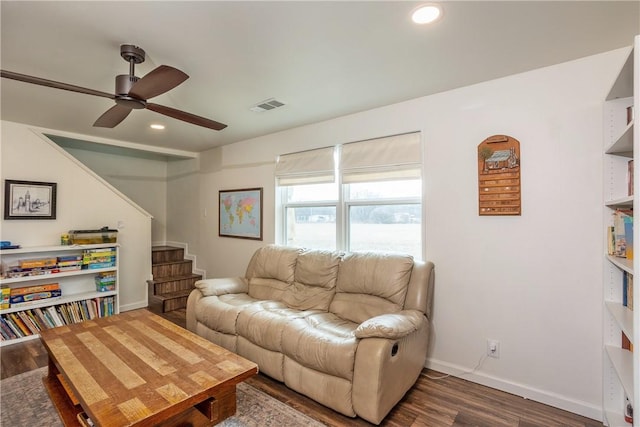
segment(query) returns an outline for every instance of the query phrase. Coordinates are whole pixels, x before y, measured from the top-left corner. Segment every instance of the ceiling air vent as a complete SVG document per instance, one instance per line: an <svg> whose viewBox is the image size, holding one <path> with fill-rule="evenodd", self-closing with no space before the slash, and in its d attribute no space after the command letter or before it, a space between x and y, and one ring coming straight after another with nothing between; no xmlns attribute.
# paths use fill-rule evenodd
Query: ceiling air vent
<svg viewBox="0 0 640 427"><path fill-rule="evenodd" d="M261 102L251 107L250 108L251 111L258 112L262 112L274 109L280 107L284 106L285 104L273 98L269 99Z"/></svg>

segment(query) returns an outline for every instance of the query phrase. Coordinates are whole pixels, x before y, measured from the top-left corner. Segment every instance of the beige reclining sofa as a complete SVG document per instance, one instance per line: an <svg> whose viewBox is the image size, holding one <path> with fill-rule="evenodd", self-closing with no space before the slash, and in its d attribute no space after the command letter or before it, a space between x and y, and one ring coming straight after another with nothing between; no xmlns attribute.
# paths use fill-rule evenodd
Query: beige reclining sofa
<svg viewBox="0 0 640 427"><path fill-rule="evenodd" d="M429 321L433 292L433 263L413 260L410 256L374 253L341 253L270 245L258 249L253 256L243 277L199 280L189 297L187 308L187 329L258 364L261 372L284 383L290 388L350 417L358 416L378 425L416 381L425 364L429 334Z"/></svg>

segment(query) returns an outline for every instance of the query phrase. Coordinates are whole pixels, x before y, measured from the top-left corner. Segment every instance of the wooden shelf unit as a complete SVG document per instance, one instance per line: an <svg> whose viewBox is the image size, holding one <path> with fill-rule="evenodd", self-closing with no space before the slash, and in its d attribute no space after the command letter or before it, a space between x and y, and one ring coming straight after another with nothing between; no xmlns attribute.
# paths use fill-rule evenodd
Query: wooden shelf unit
<svg viewBox="0 0 640 427"><path fill-rule="evenodd" d="M640 426L640 416L637 412L640 408L640 311L639 278L633 281L633 309L623 306L623 275L627 273L633 275L635 271L640 271L640 252L631 259L605 255L603 273L603 424L610 426L631 426L624 418L625 395L629 398L636 413L632 426ZM640 190L640 174L635 173L629 178L629 163L640 151L640 133L637 125L640 121L640 36L635 36L633 47L604 103L604 222L605 228L613 225L612 214L617 209L631 209L638 213L633 216L633 245L635 249L640 241L640 199L628 193L630 178L634 189ZM633 352L622 348L622 336L623 332L634 346ZM604 249L606 255L608 245L606 236Z"/></svg>
<svg viewBox="0 0 640 427"><path fill-rule="evenodd" d="M61 298L45 299L26 306L0 309L0 316L40 308L44 308L99 298L114 297L113 314L119 313L119 245L115 243L103 243L99 244L30 247L15 249L0 250L0 260L4 265L20 259L24 259L70 255L81 255L86 249L116 249L116 265L112 267L91 269L86 269L39 275L12 278L6 277L0 278L0 285L14 288L38 285L55 282L59 283L62 294ZM116 272L116 289L111 291L97 291L94 278L97 274L104 272ZM0 341L0 347L39 338L39 334L31 334L19 338Z"/></svg>

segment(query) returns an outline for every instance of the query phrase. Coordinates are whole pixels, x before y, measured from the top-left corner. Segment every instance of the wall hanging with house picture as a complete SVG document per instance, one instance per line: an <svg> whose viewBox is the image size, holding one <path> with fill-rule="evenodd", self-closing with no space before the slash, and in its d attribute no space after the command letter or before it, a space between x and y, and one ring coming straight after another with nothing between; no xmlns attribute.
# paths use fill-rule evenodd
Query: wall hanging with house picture
<svg viewBox="0 0 640 427"><path fill-rule="evenodd" d="M248 188L250 189L227 190L219 190L219 236L224 237L232 237L259 240L262 240L262 188Z"/></svg>
<svg viewBox="0 0 640 427"><path fill-rule="evenodd" d="M483 216L494 215L521 215L521 170L520 145L518 140L506 135L492 135L478 145L478 174L479 196L479 215Z"/></svg>
<svg viewBox="0 0 640 427"><path fill-rule="evenodd" d="M4 206L4 220L21 219L56 219L56 196L57 184L45 182L11 180L5 179Z"/></svg>

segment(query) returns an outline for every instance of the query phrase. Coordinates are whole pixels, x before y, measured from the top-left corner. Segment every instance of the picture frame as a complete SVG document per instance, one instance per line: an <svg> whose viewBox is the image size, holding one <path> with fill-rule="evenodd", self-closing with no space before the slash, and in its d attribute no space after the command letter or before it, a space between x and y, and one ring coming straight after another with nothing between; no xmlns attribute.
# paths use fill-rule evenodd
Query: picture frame
<svg viewBox="0 0 640 427"><path fill-rule="evenodd" d="M45 219L52 220L56 219L56 211L57 183L30 181L13 180L5 179L4 204L4 220L32 220Z"/></svg>
<svg viewBox="0 0 640 427"><path fill-rule="evenodd" d="M263 187L258 188L252 188L228 190L219 190L219 236L257 240L263 240Z"/></svg>

